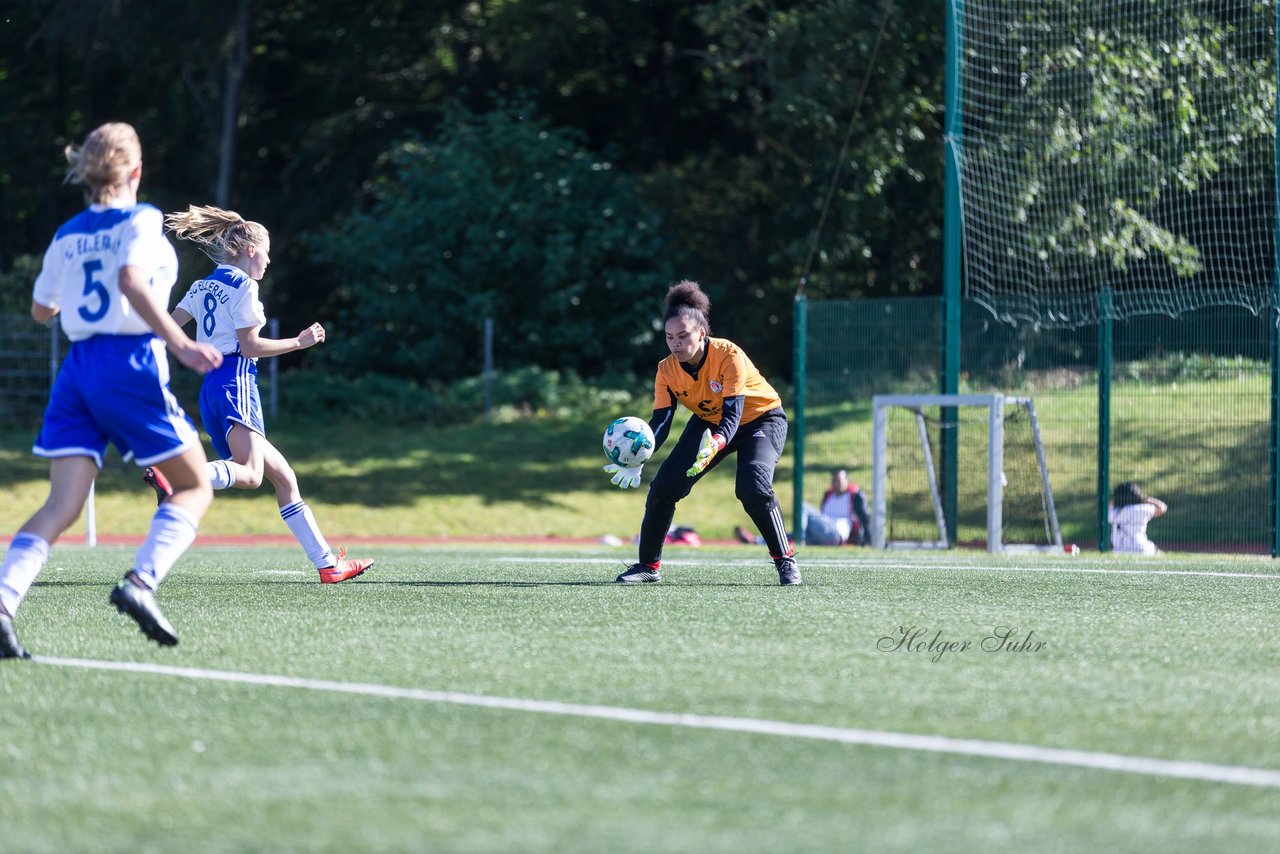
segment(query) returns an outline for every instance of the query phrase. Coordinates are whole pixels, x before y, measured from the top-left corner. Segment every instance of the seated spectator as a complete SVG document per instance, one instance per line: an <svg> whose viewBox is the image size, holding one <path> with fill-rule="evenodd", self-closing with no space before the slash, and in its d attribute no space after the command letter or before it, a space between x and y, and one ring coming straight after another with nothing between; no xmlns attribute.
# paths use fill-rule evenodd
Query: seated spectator
<svg viewBox="0 0 1280 854"><path fill-rule="evenodd" d="M1150 520L1167 513L1167 505L1159 499L1144 496L1138 484L1126 481L1115 488L1109 508L1109 519L1111 523L1111 547L1114 552L1150 555L1157 555L1163 552L1147 537L1147 527Z"/></svg>
<svg viewBox="0 0 1280 854"><path fill-rule="evenodd" d="M857 484L849 481L845 469L833 471L831 485L824 494L820 507L820 513L812 518L830 520L840 538L837 542L820 543L806 531L805 541L814 544L846 544L867 545L870 541L870 523L865 496ZM806 513L806 518L812 525L811 514Z"/></svg>
<svg viewBox="0 0 1280 854"><path fill-rule="evenodd" d="M803 507L803 519L802 542L811 545L840 545L845 544L868 545L870 540L869 519L865 497L857 484L849 481L845 469L833 471L831 484L824 494L819 509L806 503ZM759 539L740 525L735 530L735 536L741 543L759 543Z"/></svg>

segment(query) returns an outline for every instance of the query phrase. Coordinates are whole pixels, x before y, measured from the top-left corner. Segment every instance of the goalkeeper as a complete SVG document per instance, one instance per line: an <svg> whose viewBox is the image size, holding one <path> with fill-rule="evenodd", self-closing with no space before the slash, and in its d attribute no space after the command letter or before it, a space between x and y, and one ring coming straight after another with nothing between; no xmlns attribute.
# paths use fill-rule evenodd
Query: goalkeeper
<svg viewBox="0 0 1280 854"><path fill-rule="evenodd" d="M761 533L782 585L801 584L801 577L788 541L781 511L772 487L774 472L784 446L788 424L779 396L739 347L729 340L711 337L709 324L710 300L697 283L685 280L668 289L664 326L670 355L659 363L655 381L654 410L650 425L655 435L655 452L668 437L677 402L694 414L650 484L639 540L639 559L615 580L627 584L659 582L663 540L673 520L676 503L688 495L696 483L730 454L737 452L736 496ZM611 464L604 469L613 474L612 482L624 489L640 486L642 465L629 468Z"/></svg>

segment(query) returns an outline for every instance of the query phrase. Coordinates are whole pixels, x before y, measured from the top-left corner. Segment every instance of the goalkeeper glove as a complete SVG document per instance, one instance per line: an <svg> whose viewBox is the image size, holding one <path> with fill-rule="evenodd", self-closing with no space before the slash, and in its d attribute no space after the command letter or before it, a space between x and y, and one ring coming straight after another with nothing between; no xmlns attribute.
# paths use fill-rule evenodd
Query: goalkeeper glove
<svg viewBox="0 0 1280 854"><path fill-rule="evenodd" d="M610 482L622 489L637 488L640 484L643 464L639 464L633 467L625 467L612 463L603 467L604 472L614 474Z"/></svg>
<svg viewBox="0 0 1280 854"><path fill-rule="evenodd" d="M697 454L692 465L687 471L687 476L694 477L704 472L719 451L723 449L726 443L723 437L718 434L714 434L709 430L705 430L701 440Z"/></svg>

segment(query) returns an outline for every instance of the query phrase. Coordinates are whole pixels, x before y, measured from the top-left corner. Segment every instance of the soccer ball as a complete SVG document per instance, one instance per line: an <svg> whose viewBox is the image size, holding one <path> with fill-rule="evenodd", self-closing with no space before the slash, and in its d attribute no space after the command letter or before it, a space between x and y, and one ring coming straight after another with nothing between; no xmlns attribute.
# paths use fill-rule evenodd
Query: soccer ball
<svg viewBox="0 0 1280 854"><path fill-rule="evenodd" d="M605 455L614 463L625 468L631 468L643 464L652 455L655 444L654 436L648 424L638 417L628 416L613 421L603 433L603 447Z"/></svg>

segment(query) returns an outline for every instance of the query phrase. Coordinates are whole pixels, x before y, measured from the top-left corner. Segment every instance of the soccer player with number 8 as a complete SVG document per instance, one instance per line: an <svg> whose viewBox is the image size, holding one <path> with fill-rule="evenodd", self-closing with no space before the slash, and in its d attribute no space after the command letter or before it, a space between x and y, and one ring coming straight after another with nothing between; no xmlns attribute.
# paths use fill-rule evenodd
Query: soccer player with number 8
<svg viewBox="0 0 1280 854"><path fill-rule="evenodd" d="M654 407L651 423L657 451L668 436L677 402L694 414L650 485L640 534L638 562L616 578L616 582L630 584L659 582L663 542L674 516L675 504L689 494L695 483L730 454L737 452L736 495L764 538L782 586L802 583L786 534L781 511L772 488L774 472L784 446L788 424L779 396L739 347L727 339L711 338L709 324L710 300L697 283L685 280L668 289L664 322L666 342L671 354L659 364L655 380ZM626 470L612 465L613 483L623 489L640 485L641 465Z"/></svg>
<svg viewBox="0 0 1280 854"><path fill-rule="evenodd" d="M295 473L283 455L266 437L262 409L257 384L257 359L302 350L325 341L325 331L321 323L312 324L291 339L268 339L258 335L266 321L265 310L259 298L258 283L270 263L270 238L267 228L236 213L211 206L190 206L183 212L169 214L164 222L176 237L194 242L218 267L206 277L193 283L171 315L180 326L196 319L198 340L212 344L223 354L223 367L205 377L200 398L202 421L220 458L207 464L214 490L230 488L256 489L265 475L274 485L281 516L319 572L321 583L339 583L362 574L374 563L369 559L346 559L344 549L335 554L323 536L308 505L302 500ZM147 480L164 500L164 484L149 471Z"/></svg>

